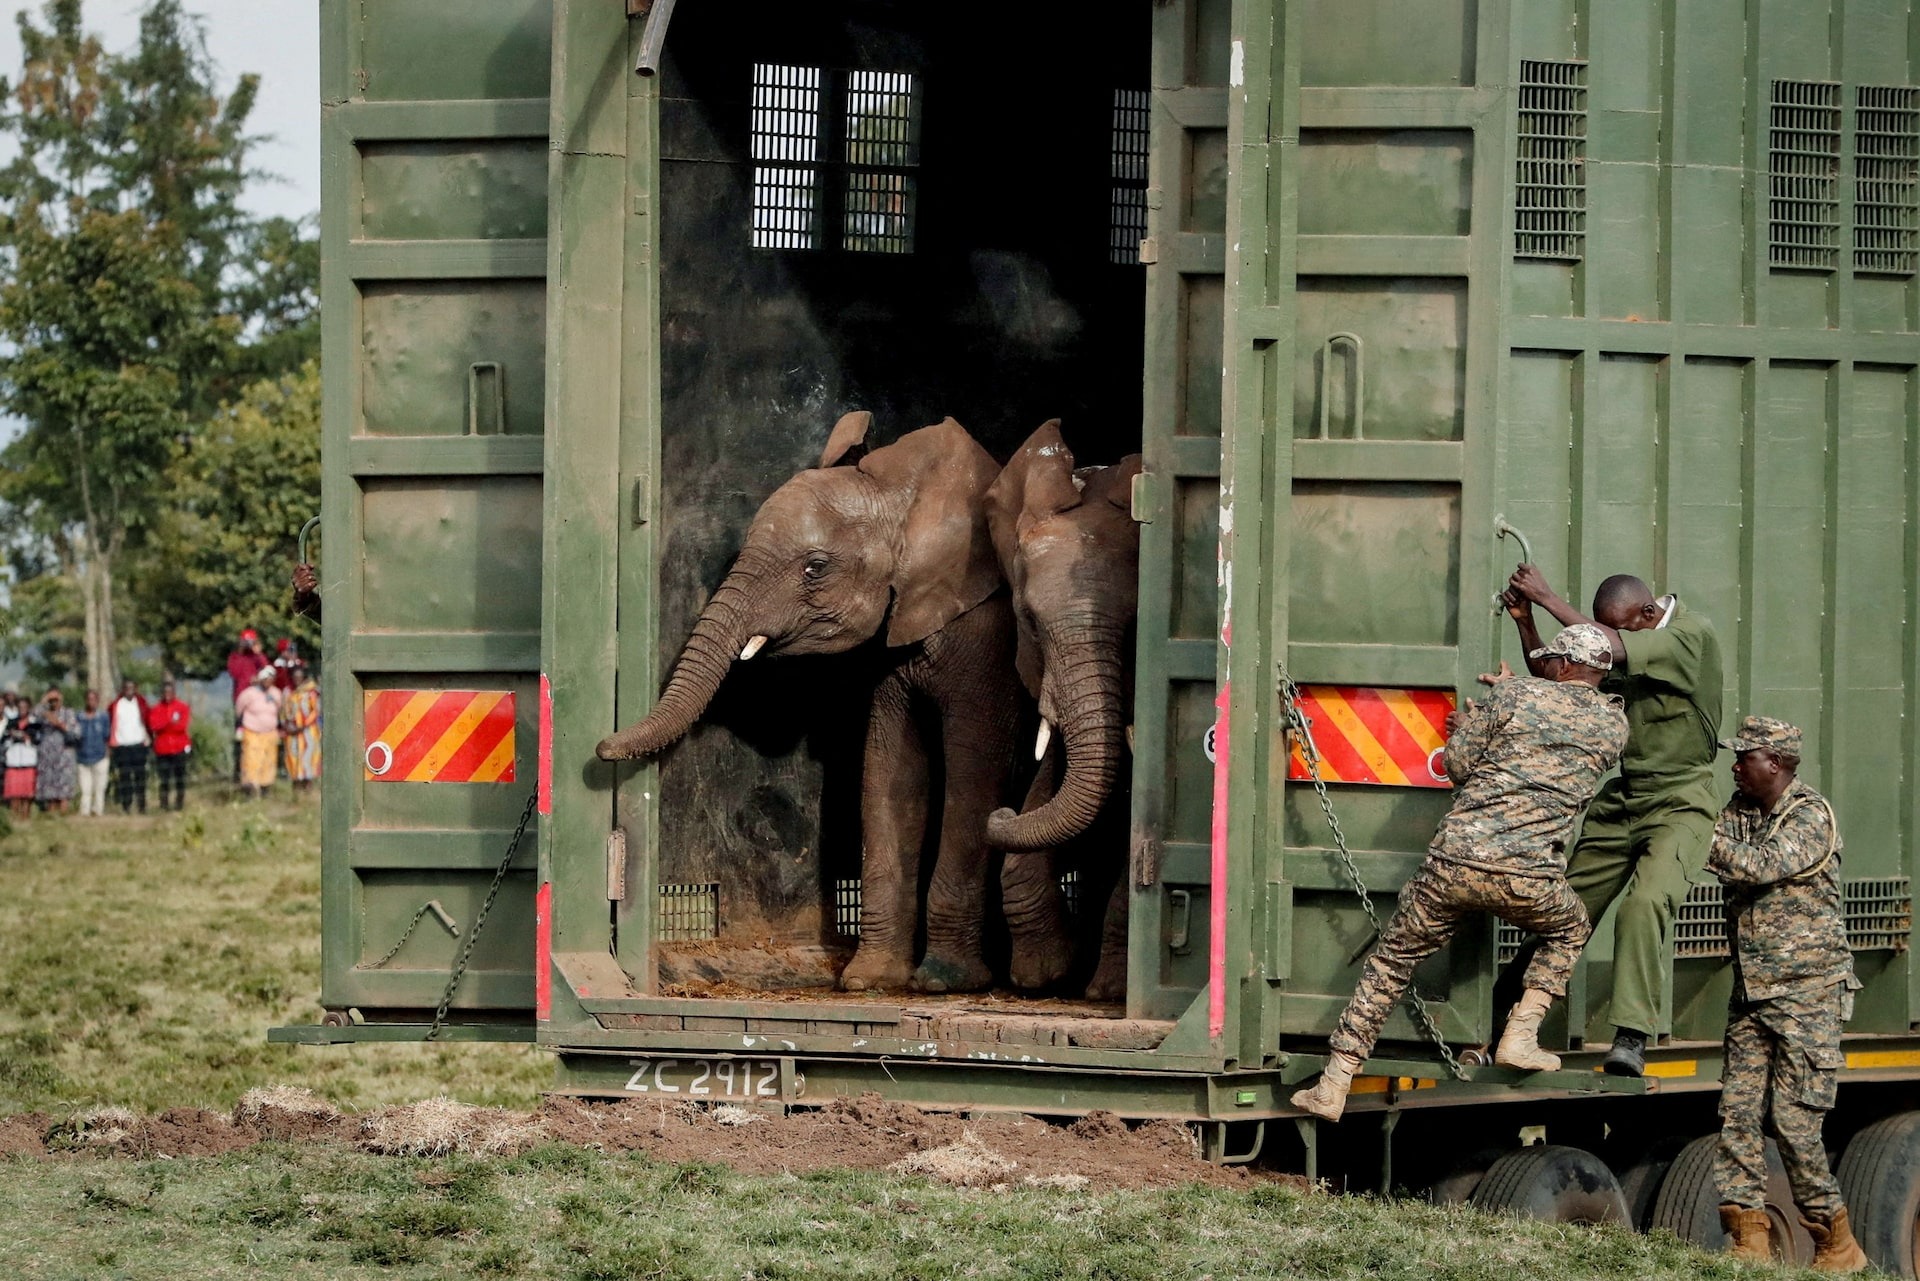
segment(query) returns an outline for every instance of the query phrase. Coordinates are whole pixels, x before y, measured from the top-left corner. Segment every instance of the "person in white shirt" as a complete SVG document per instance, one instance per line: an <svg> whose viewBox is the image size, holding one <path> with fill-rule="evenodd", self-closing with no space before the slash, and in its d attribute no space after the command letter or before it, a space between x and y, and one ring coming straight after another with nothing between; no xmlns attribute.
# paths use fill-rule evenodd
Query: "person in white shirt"
<svg viewBox="0 0 1920 1281"><path fill-rule="evenodd" d="M109 744L113 770L117 785L117 797L124 813L130 813L136 804L142 816L146 811L146 778L151 737L147 725L148 705L132 679L122 681L120 694L109 708Z"/></svg>
<svg viewBox="0 0 1920 1281"><path fill-rule="evenodd" d="M5 729L4 764L4 799L15 817L24 819L30 815L35 793L38 758L37 747L30 735L26 718L21 716L8 723Z"/></svg>

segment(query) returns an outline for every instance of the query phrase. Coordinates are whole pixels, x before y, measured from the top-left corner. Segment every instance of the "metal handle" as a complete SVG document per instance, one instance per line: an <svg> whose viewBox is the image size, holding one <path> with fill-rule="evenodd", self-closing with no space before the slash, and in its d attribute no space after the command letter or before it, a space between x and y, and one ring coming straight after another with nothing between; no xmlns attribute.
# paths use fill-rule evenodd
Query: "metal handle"
<svg viewBox="0 0 1920 1281"><path fill-rule="evenodd" d="M1354 375L1354 390L1351 413L1352 439L1364 439L1364 349L1362 339L1356 334L1343 331L1329 336L1323 344L1321 367L1322 386L1316 432L1319 439L1331 439L1329 431L1333 355L1338 346L1344 343L1350 348Z"/></svg>
<svg viewBox="0 0 1920 1281"><path fill-rule="evenodd" d="M504 434L506 429L504 413L504 376L501 364L493 361L481 361L470 364L468 372L468 412L467 435ZM491 375L490 414L491 430L483 433L481 429L481 386L483 375Z"/></svg>
<svg viewBox="0 0 1920 1281"><path fill-rule="evenodd" d="M298 535L298 564L311 564L308 553L308 542L310 534L320 526L322 519L318 516L314 516L304 523Z"/></svg>
<svg viewBox="0 0 1920 1281"><path fill-rule="evenodd" d="M648 11L640 42L635 68L636 75L651 77L657 73L668 27L673 14L675 0L654 0Z"/></svg>
<svg viewBox="0 0 1920 1281"><path fill-rule="evenodd" d="M1529 540L1520 530L1508 522L1503 513L1494 517L1494 528L1496 540L1509 537L1513 538L1520 546L1522 563L1534 563ZM1503 592L1495 592L1492 598L1493 610L1496 616L1505 611L1506 606Z"/></svg>
<svg viewBox="0 0 1920 1281"><path fill-rule="evenodd" d="M1173 955L1187 955L1191 949L1192 894L1185 890L1169 890L1168 895L1170 906L1177 910L1177 925L1170 931L1169 950Z"/></svg>

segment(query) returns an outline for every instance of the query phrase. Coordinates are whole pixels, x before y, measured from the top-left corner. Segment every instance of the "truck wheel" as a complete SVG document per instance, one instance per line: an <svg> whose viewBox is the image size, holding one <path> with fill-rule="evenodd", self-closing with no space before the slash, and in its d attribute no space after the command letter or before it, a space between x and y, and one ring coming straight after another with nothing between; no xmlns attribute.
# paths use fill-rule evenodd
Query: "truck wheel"
<svg viewBox="0 0 1920 1281"><path fill-rule="evenodd" d="M1682 1137L1668 1136L1656 1140L1636 1153L1612 1165L1620 1184L1628 1210L1628 1222L1637 1231L1647 1231L1655 1199L1677 1156L1689 1141Z"/></svg>
<svg viewBox="0 0 1920 1281"><path fill-rule="evenodd" d="M1920 1112L1910 1111L1886 1118L1859 1131L1848 1145L1836 1173L1849 1208L1853 1232L1871 1261L1891 1276L1912 1279L1920 1276Z"/></svg>
<svg viewBox="0 0 1920 1281"><path fill-rule="evenodd" d="M1491 1147L1478 1150L1461 1159L1449 1169L1448 1173L1429 1187L1427 1197L1433 1205L1463 1204L1468 1202L1494 1163L1513 1149Z"/></svg>
<svg viewBox="0 0 1920 1281"><path fill-rule="evenodd" d="M1674 1159L1653 1200L1645 1230L1664 1229L1680 1239L1710 1251L1725 1251L1728 1242L1719 1218L1720 1192L1714 1181L1712 1167L1720 1136L1711 1133L1688 1142ZM1765 1140L1768 1176L1765 1194L1771 1252L1776 1261L1804 1265L1812 1260L1813 1242L1799 1222L1786 1176L1773 1140Z"/></svg>
<svg viewBox="0 0 1920 1281"><path fill-rule="evenodd" d="M1487 1211L1511 1213L1543 1221L1589 1224L1627 1224L1627 1207L1615 1176L1598 1157L1578 1147L1537 1145L1508 1152L1493 1163L1470 1198L1474 1206Z"/></svg>

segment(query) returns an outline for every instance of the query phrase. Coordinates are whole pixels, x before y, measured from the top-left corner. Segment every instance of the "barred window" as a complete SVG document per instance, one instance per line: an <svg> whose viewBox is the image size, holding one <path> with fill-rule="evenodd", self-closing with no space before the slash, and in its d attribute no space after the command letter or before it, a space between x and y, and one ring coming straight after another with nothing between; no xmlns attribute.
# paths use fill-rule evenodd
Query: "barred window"
<svg viewBox="0 0 1920 1281"><path fill-rule="evenodd" d="M1920 88L1905 86L1857 86L1856 91L1855 136L1855 216L1853 263L1855 272L1912 275L1920 264Z"/></svg>
<svg viewBox="0 0 1920 1281"><path fill-rule="evenodd" d="M1522 61L1519 90L1515 201L1515 257L1578 261L1583 257L1586 206L1584 151L1586 132L1586 63L1571 61L1529 61Z"/></svg>
<svg viewBox="0 0 1920 1281"><path fill-rule="evenodd" d="M753 170L751 245L762 249L807 249L834 247L856 252L905 253L913 251L919 156L918 88L911 73L755 64L752 104L751 151Z"/></svg>
<svg viewBox="0 0 1920 1281"><path fill-rule="evenodd" d="M1840 243L1839 175L1841 144L1840 85L1827 82L1773 80L1769 142L1769 261L1772 266L1832 271L1839 265Z"/></svg>
<svg viewBox="0 0 1920 1281"><path fill-rule="evenodd" d="M1111 159L1111 203L1109 261L1118 265L1138 265L1140 244L1147 234L1147 172L1149 145L1149 91L1122 89L1113 93Z"/></svg>

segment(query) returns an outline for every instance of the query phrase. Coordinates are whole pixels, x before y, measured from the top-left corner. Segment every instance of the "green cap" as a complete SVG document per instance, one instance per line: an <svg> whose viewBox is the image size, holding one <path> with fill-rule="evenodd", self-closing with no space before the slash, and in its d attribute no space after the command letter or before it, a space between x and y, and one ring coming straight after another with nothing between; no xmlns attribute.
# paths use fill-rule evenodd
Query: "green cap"
<svg viewBox="0 0 1920 1281"><path fill-rule="evenodd" d="M1802 749L1802 733L1799 728L1785 721L1760 715L1749 715L1742 722L1734 737L1720 741L1720 745L1737 753L1765 749L1774 751L1786 756L1799 757Z"/></svg>
<svg viewBox="0 0 1920 1281"><path fill-rule="evenodd" d="M1528 652L1531 659L1538 659L1553 655L1602 671L1609 671L1613 664L1612 647L1604 632L1594 624L1578 624L1565 628L1546 645Z"/></svg>

